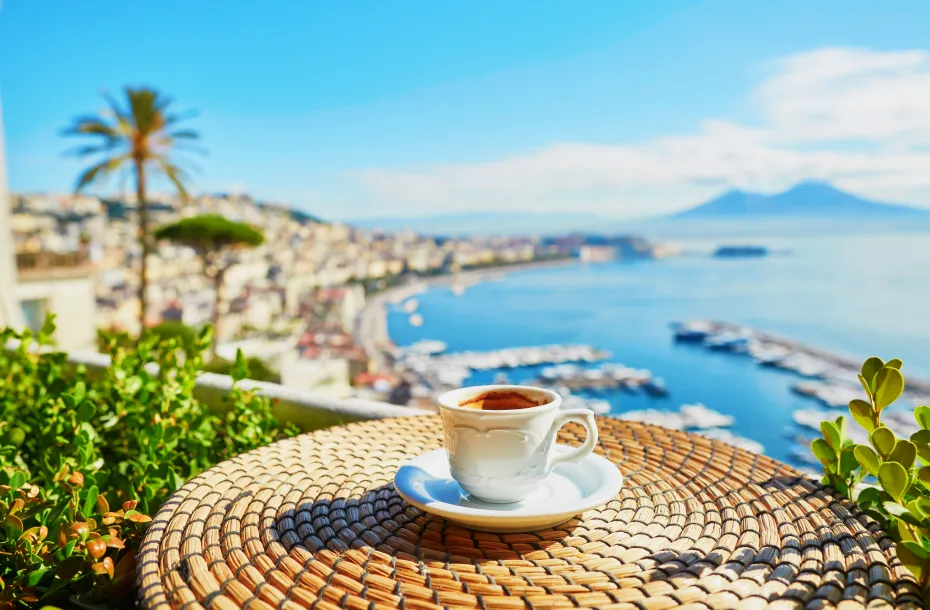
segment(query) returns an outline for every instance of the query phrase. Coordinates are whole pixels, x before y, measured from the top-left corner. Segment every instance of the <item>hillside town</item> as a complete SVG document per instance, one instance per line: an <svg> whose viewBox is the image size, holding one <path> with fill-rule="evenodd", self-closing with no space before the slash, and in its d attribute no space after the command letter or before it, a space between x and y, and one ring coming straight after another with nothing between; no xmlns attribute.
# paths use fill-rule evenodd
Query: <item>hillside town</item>
<svg viewBox="0 0 930 610"><path fill-rule="evenodd" d="M257 248L235 252L236 261L226 274L226 301L218 354L229 357L240 347L247 353L272 362L284 384L317 387L328 384L344 393L358 375L368 370L367 358L352 333L368 295L400 282L402 278L451 274L464 270L568 256L567 249L531 237L443 238L422 236L411 232L388 234L320 220L285 206L258 202L246 195L217 194L197 196L185 202L166 195L149 204L152 226L162 225L183 217L212 212L262 229L266 243ZM109 200L91 196L13 195L10 221L20 275L41 275L44 268L73 284L60 300L68 302L65 308L52 307L47 299L24 299L23 308L31 325L39 325L47 310L62 309L60 323L67 348L92 349L97 330L124 331L134 335L139 332L138 265L141 249L133 199ZM149 261L148 328L170 320L195 328L208 323L215 294L199 260L190 248L162 242Z"/></svg>

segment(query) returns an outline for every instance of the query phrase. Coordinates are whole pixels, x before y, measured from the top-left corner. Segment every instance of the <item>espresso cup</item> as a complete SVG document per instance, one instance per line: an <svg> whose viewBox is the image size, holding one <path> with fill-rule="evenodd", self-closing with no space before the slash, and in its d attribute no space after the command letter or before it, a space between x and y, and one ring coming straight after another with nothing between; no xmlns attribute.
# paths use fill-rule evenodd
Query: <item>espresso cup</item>
<svg viewBox="0 0 930 610"><path fill-rule="evenodd" d="M462 388L445 393L438 400L445 436L445 444L452 476L467 493L480 500L493 503L509 503L524 500L545 480L555 466L564 463L580 461L592 452L598 441L598 433L593 413L586 409L560 410L561 398L556 392L527 386L507 385ZM586 439L580 447L554 455L556 432L568 422L577 422L586 428ZM519 408L501 408L501 400L484 400L485 404L491 404L495 410L469 408L461 405L480 397L513 391L527 399L526 403L538 405Z"/></svg>

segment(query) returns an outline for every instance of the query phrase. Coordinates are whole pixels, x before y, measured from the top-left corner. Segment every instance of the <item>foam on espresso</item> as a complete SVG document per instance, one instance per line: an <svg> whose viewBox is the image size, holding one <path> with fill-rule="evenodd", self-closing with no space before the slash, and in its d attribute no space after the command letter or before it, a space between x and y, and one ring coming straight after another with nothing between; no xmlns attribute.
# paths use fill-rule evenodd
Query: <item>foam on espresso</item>
<svg viewBox="0 0 930 610"><path fill-rule="evenodd" d="M521 392L510 390L492 390L459 402L458 407L477 410L512 410L530 408L547 404L550 399L545 398L536 399Z"/></svg>

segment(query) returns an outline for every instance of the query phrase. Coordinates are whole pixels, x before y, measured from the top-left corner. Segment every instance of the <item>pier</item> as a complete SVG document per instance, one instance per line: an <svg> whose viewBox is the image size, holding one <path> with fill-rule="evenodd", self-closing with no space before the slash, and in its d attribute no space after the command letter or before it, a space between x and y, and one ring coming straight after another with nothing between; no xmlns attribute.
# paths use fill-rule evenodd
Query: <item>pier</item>
<svg viewBox="0 0 930 610"><path fill-rule="evenodd" d="M861 390L854 395L855 388L860 388L857 377L861 369L861 361L807 345L797 341L737 324L707 320L695 320L674 325L675 337L677 341L696 343L717 351L726 351L753 357L761 366L770 366L794 372L802 376L823 381L820 385L799 383L794 386L795 391L818 399L831 406L838 406L840 398L861 397ZM918 402L930 401L930 383L906 374L905 397Z"/></svg>

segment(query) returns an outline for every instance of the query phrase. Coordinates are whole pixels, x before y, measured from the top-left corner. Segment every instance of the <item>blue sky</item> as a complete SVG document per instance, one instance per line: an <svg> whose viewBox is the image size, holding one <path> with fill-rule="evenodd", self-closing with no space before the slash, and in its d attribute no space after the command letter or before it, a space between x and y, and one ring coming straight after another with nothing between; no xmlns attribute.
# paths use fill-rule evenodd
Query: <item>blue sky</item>
<svg viewBox="0 0 930 610"><path fill-rule="evenodd" d="M4 0L0 12L0 81L11 187L18 191L68 191L80 166L60 155L71 144L57 134L75 115L102 109L101 90L117 91L125 84L152 84L201 114L189 124L200 131L209 154L199 159L192 190L245 190L262 199L285 201L330 218L384 217L487 210L591 211L614 217L643 216L689 206L730 187L777 190L799 179L820 178L869 196L930 206L930 61L927 57L930 2L540 2L383 2L329 3L183 2L137 3Z"/></svg>

